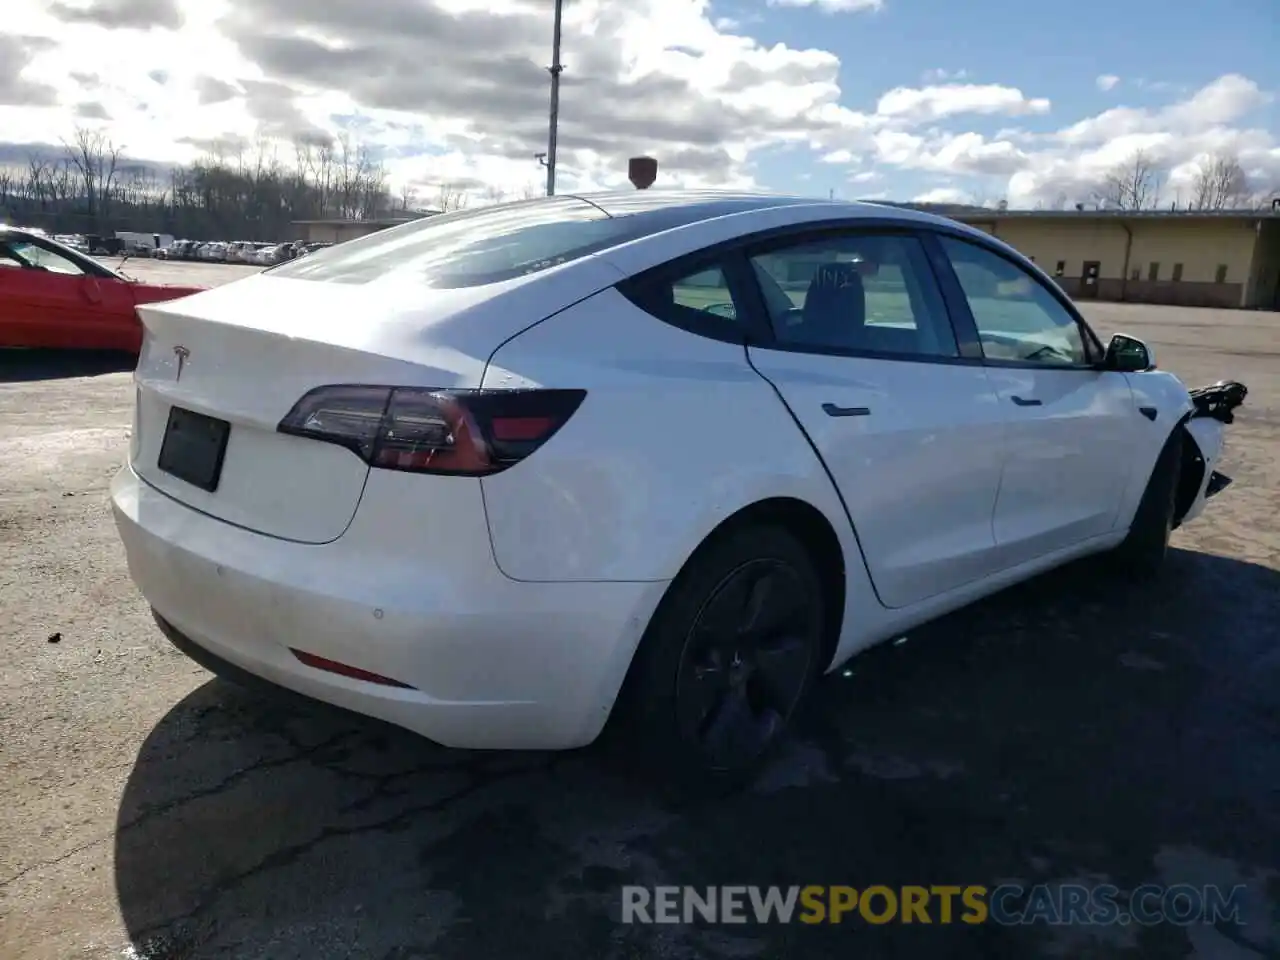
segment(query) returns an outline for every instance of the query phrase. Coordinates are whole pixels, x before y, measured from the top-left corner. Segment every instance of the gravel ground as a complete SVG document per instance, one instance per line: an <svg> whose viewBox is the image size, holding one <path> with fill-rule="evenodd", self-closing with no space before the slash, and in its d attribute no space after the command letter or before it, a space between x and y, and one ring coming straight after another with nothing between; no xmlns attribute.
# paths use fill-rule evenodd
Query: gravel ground
<svg viewBox="0 0 1280 960"><path fill-rule="evenodd" d="M1232 429L1226 470L1237 482L1175 538L1177 549L1163 581L1140 589L1076 567L1044 576L858 658L849 676L829 679L790 747L750 792L720 803L677 802L642 787L601 747L557 756L444 751L405 733L318 707L298 713L213 679L165 644L128 579L105 502L106 485L125 454L130 415L130 377L107 361L0 355L0 749L7 802L0 814L0 958L89 958L432 958L939 957L1275 957L1280 954L1280 651L1280 315L1095 305L1085 308L1103 334L1125 329L1156 345L1161 363L1194 384L1232 375L1252 388L1246 409ZM621 884L990 884L1010 879L1032 882L1246 884L1246 927L1029 926L641 927L617 923ZM136 274L223 278L242 268L133 262Z"/></svg>
<svg viewBox="0 0 1280 960"><path fill-rule="evenodd" d="M240 265L158 260L143 258L122 260L118 258L100 257L101 262L111 268L150 283L205 286L214 286L241 278L260 271L261 267Z"/></svg>

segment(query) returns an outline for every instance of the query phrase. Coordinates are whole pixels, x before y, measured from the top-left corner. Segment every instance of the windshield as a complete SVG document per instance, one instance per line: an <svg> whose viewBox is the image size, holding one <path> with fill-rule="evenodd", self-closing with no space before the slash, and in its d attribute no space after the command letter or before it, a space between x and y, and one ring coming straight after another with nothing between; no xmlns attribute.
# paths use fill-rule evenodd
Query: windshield
<svg viewBox="0 0 1280 960"><path fill-rule="evenodd" d="M455 288L495 283L544 270L676 225L689 219L689 212L674 208L614 217L588 202L565 196L432 216L321 250L267 271L274 276L308 280L361 284L396 274L407 274L436 288Z"/></svg>

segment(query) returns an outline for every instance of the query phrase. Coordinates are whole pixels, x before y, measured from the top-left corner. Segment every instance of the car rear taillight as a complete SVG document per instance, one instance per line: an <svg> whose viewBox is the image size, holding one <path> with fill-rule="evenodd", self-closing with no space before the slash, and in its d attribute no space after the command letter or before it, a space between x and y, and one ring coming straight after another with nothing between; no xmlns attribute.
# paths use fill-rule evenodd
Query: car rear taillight
<svg viewBox="0 0 1280 960"><path fill-rule="evenodd" d="M356 385L331 385L310 390L278 425L278 432L341 445L351 450L373 467L421 473L477 476L496 473L518 463L547 441L574 414L586 395L583 390L438 390L427 388Z"/></svg>

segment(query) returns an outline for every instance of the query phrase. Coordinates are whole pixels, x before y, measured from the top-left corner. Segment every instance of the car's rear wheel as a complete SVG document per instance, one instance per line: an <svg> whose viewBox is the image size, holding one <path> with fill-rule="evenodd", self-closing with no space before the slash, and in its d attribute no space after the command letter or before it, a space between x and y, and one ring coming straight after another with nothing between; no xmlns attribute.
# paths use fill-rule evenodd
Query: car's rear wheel
<svg viewBox="0 0 1280 960"><path fill-rule="evenodd" d="M1182 462L1183 430L1180 426L1172 432L1158 458L1136 512L1128 534L1114 552L1113 557L1127 572L1139 577L1151 577L1157 574L1163 565L1174 525L1180 469Z"/></svg>
<svg viewBox="0 0 1280 960"><path fill-rule="evenodd" d="M733 785L750 776L777 745L819 672L826 615L822 586L809 553L795 536L779 526L750 526L734 529L702 546L666 594L641 643L621 703L629 740L647 762L686 786Z"/></svg>

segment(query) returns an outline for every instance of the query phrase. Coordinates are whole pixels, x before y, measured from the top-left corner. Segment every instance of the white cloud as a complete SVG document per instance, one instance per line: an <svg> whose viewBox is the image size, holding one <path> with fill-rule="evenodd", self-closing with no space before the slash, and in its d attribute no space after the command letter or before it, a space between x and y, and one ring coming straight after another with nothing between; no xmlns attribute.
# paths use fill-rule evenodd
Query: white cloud
<svg viewBox="0 0 1280 960"><path fill-rule="evenodd" d="M1051 107L1050 100L1043 98L1027 98L1020 89L994 84L979 85L969 84L944 84L916 89L899 87L886 92L879 100L876 111L882 117L923 122L942 119L961 114L1000 114L1013 116L1047 113Z"/></svg>
<svg viewBox="0 0 1280 960"><path fill-rule="evenodd" d="M825 12L832 13L878 11L884 8L884 0L767 0L768 6L785 7L817 7Z"/></svg>
<svg viewBox="0 0 1280 960"><path fill-rule="evenodd" d="M1223 152L1237 155L1257 191L1264 192L1280 182L1280 147L1273 132L1256 128L1234 126L1272 99L1253 80L1229 73L1183 99L1157 109L1119 107L1075 123L1048 137L1046 148L1032 152L1025 167L1009 179L1009 200L1015 207L1065 196L1073 200L1088 200L1110 170L1141 150L1156 164L1166 182L1163 199L1171 201L1189 196L1196 158L1209 153Z"/></svg>
<svg viewBox="0 0 1280 960"><path fill-rule="evenodd" d="M212 146L254 152L260 142L284 161L293 156L292 142L349 132L382 153L394 185L411 183L428 196L442 184L482 192L490 185L514 193L538 189L546 173L533 157L546 143L549 28L545 3L533 0L78 0L10 4L0 29L0 141L55 144L78 124L101 125L134 157L187 163ZM975 84L964 70L924 70L920 87L894 87L873 100L852 105L841 88L841 74L862 67L816 47L803 49L756 39L755 14L726 19L713 15L710 0L578 0L566 6L559 168L563 190L626 185L626 158L641 152L660 158L659 184L752 186L761 150L798 147L768 169L791 171L763 185L780 190L802 190L806 172L818 183L835 166L851 183L883 183L887 196L924 174L945 176L952 189L990 196L1006 191L1014 206L1057 198L1086 199L1110 166L1142 148L1165 167L1172 190L1189 180L1197 156L1220 150L1234 151L1259 187L1280 185L1280 142L1254 118L1271 97L1248 77L1230 74L1157 107L1117 106L1091 117L1061 116L1041 93L995 82ZM879 9L874 0L774 0L775 5L811 6L833 11Z"/></svg>
<svg viewBox="0 0 1280 960"><path fill-rule="evenodd" d="M1110 91L1119 83L1121 78L1115 75L1108 74L1098 76L1095 81L1097 88L1101 91Z"/></svg>
<svg viewBox="0 0 1280 960"><path fill-rule="evenodd" d="M1253 110L1268 103L1271 97L1253 81L1237 74L1228 74L1210 83L1187 99L1157 110L1126 107L1117 107L1071 125L1058 134L1059 139L1070 144L1100 144L1120 137L1141 134L1178 135L1231 123Z"/></svg>
<svg viewBox="0 0 1280 960"><path fill-rule="evenodd" d="M965 191L954 187L939 187L912 197L912 202L921 203L960 204L967 204L972 202L972 195Z"/></svg>
<svg viewBox="0 0 1280 960"><path fill-rule="evenodd" d="M858 162L858 158L851 152L845 149L840 149L821 156L821 162L831 164L835 164L846 165Z"/></svg>
<svg viewBox="0 0 1280 960"><path fill-rule="evenodd" d="M874 136L877 162L907 169L942 173L981 176L1008 176L1029 165L1031 157L1010 141L989 141L979 134L970 132L957 135L943 134L930 138L899 130L884 130Z"/></svg>
<svg viewBox="0 0 1280 960"><path fill-rule="evenodd" d="M87 20L118 15L121 0L100 0L92 10L81 0L65 0L64 6L20 4L12 26L39 40L0 58L16 65L9 96L0 96L0 136L11 142L54 142L70 133L75 104L91 100L114 119L109 133L133 155L164 161L190 161L208 142L275 138L287 156L291 139L337 132L354 118L379 146L397 148L389 164L394 174L433 180L440 174L497 175L510 190L543 176L532 155L546 147L548 15L525 0L384 0L374 5L338 0L146 0L132 5L130 23L109 30ZM625 184L625 158L641 151L661 157L660 182L751 184L745 161L751 151L771 144L803 143L851 133L867 120L840 105L839 60L828 51L764 44L729 32L742 24L712 23L705 0L643 0L622 6L605 0L580 0L566 7L559 167L568 184ZM158 70L167 76L161 87L147 76Z"/></svg>

